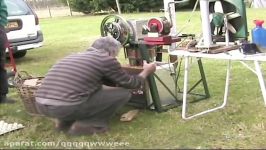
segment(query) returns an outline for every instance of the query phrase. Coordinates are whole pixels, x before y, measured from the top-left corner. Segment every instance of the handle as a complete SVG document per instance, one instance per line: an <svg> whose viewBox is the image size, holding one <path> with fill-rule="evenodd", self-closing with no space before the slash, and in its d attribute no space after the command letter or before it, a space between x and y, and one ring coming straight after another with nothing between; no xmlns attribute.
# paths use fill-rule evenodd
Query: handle
<svg viewBox="0 0 266 150"><path fill-rule="evenodd" d="M29 78L31 78L34 76L31 76L28 72L24 71L18 71L20 72L16 72L14 79L14 81L15 85L22 84L21 82L23 82L21 81Z"/></svg>

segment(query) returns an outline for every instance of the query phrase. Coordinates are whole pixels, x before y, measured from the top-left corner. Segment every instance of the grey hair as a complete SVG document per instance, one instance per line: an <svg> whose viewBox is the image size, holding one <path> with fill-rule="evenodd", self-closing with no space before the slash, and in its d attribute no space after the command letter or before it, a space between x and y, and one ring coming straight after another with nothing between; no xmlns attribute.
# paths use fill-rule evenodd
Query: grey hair
<svg viewBox="0 0 266 150"><path fill-rule="evenodd" d="M117 56L121 47L122 47L121 43L112 37L111 36L107 36L105 37L100 37L99 39L95 40L91 46L91 47L95 48L99 50L104 50L108 52L109 54L109 55L113 56Z"/></svg>

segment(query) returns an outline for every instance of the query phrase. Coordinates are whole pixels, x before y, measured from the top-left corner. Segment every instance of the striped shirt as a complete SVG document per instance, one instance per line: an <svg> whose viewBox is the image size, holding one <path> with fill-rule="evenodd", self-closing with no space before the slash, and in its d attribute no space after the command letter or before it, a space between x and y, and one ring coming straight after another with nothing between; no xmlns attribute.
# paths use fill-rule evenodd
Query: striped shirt
<svg viewBox="0 0 266 150"><path fill-rule="evenodd" d="M132 89L140 87L145 80L139 76L135 75L129 75L122 69L120 64L116 58L109 56L107 52L98 50L91 47L88 51L76 54L69 55L61 60L50 69L44 79L41 86L40 86L35 95L37 97L43 99L49 99L41 102L42 104L53 105L74 105L79 104L88 99L95 92L101 88L105 79L109 80L118 85L123 87Z"/></svg>

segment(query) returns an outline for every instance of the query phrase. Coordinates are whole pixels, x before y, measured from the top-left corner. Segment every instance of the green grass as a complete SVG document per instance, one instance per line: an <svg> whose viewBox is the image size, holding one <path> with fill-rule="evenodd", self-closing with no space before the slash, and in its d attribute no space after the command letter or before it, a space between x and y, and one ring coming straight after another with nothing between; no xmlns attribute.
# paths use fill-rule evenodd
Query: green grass
<svg viewBox="0 0 266 150"><path fill-rule="evenodd" d="M88 148L84 146L77 147L77 144L85 144L89 142L125 142L121 146L113 147L106 144L103 146L91 146L90 148L177 148L200 148L204 149L209 148L246 148L250 149L257 148L266 148L266 134L266 111L256 76L244 67L238 62L233 62L229 101L228 105L223 109L188 121L181 119L181 107L174 108L166 112L160 113L147 110L142 110L139 114L136 119L129 123L124 123L119 121L119 116L115 116L111 121L110 126L111 130L108 134L91 136L71 137L61 133L54 132L53 128L53 124L48 118L31 116L26 113L21 100L15 89L11 89L9 96L17 100L17 103L12 105L0 105L0 117L7 122L17 122L26 125L24 129L6 134L0 137L0 147L4 148L72 148ZM38 49L28 52L27 56L16 61L19 70L24 70L35 76L44 76L50 67L60 59L69 54L85 50L100 34L99 30L101 21L105 16L79 16L75 17L66 17L43 19L40 20L45 39L44 46ZM209 99L194 103L189 104L189 113L194 113L217 105L221 103L223 95L226 66L225 61L209 60L203 60L211 97ZM188 26L184 29L183 33L194 33L199 34L201 30L200 23L199 12L197 11L192 17ZM249 31L254 27L252 20L265 18L266 9L248 9L247 14ZM164 13L146 13L144 14L129 14L121 15L127 19L142 18L147 18L155 16L162 16ZM185 24L190 14L190 11L178 12L177 13L177 26L180 27ZM190 79L195 80L199 77L196 62L194 61L192 68ZM49 142L60 143L59 147L53 146L48 146ZM120 58L121 62L126 62L121 51ZM182 77L179 84L182 88ZM262 69L266 69L265 64ZM13 144L13 147L7 144Z"/></svg>

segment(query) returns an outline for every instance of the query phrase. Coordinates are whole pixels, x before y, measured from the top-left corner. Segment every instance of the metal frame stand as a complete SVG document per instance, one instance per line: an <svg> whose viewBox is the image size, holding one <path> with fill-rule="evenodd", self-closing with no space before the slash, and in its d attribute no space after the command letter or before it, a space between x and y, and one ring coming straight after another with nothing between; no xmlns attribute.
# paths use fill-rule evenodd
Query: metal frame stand
<svg viewBox="0 0 266 150"><path fill-rule="evenodd" d="M264 102L265 107L266 105L266 89L265 80L263 76L263 71L260 65L261 62L266 62L265 55L266 57L266 53L261 53L250 55L246 55L242 53L237 49L226 52L214 54L210 54L202 52L197 52L197 53L184 50L179 50L173 51L169 54L184 58L185 59L185 63L184 65L185 69L184 76L184 86L183 99L182 114L182 118L185 119L191 119L197 116L199 116L225 107L227 103L228 99L229 91L231 64L232 61L239 61L247 68L251 71L257 76ZM204 58L207 59L224 60L228 62L227 69L225 84L224 96L222 104L216 107L208 109L198 113L192 115L188 115L186 110L188 106L187 103L187 97L189 73L189 59L191 58L195 58L200 59ZM251 61L254 63L254 67L250 67L247 63L244 63L247 61Z"/></svg>
<svg viewBox="0 0 266 150"><path fill-rule="evenodd" d="M182 101L177 99L176 94L172 93L170 90L156 74L155 74L148 76L148 78L147 79L149 84L152 101L156 111L158 112L162 112L175 107L179 106L181 105L177 105L182 103ZM174 100L178 103L165 106L162 106L162 105L158 90L155 80L156 77L161 84L162 82L162 84L173 97L174 99ZM191 94L192 94L191 91L202 82L203 84L205 95L200 95L204 97L200 99L205 99L210 97L210 96L205 75L203 68L203 66L201 61L199 58L198 62L201 78L187 93L187 89L184 89L184 93L186 90L186 93ZM149 59L149 56L146 45L144 44L139 44L138 47L141 53L143 60L146 60L147 62L151 61ZM186 80L188 79L183 79ZM187 73L186 71L185 73ZM184 101L183 102L184 104Z"/></svg>
<svg viewBox="0 0 266 150"><path fill-rule="evenodd" d="M185 65L184 82L184 88L183 99L182 114L182 118L185 119L190 119L200 115L206 114L206 113L214 111L222 108L226 105L227 101L228 94L229 88L230 71L231 69L231 60L228 61L227 73L226 77L226 81L224 97L224 102L220 106L210 109L207 110L188 117L186 116L187 102L187 94L188 88L187 90L188 85L189 73L189 58L187 55L185 58ZM201 65L202 69L203 69L202 63ZM200 57L199 60L201 60ZM210 92L206 92L208 93ZM206 94L208 95L210 94Z"/></svg>
<svg viewBox="0 0 266 150"><path fill-rule="evenodd" d="M230 81L231 69L231 61L229 58L228 62L226 75L225 88L223 102L222 104L218 106L195 114L190 116L186 116L187 102L187 90L189 75L189 56L186 56L185 59L185 65L184 84L183 102L182 111L182 118L185 119L191 119L198 116L211 112L224 108L226 105L228 100L229 90ZM257 75L261 90L264 101L265 107L266 105L266 88L265 83L261 69L259 62L260 61L254 60L254 62L255 70L250 67L245 63L242 60L241 63L250 70Z"/></svg>
<svg viewBox="0 0 266 150"><path fill-rule="evenodd" d="M165 110L162 105L161 102L158 91L154 76L155 75L149 75L147 79L149 84L151 94L153 103L154 106L156 111L160 112L165 111ZM139 44L138 47L141 53L143 60L146 60L147 62L151 61L149 59L149 56L146 45L144 44Z"/></svg>
<svg viewBox="0 0 266 150"><path fill-rule="evenodd" d="M204 99L206 99L210 97L210 96L209 92L206 78L202 62L200 58L197 61L198 65L201 78L202 79L200 79L189 89L190 90L186 89L187 92L185 93L198 96L202 96L200 98L195 101L198 101ZM201 83L202 83L204 90L204 94L194 93L191 92ZM180 91L180 93L182 93L185 91ZM186 69L185 72L186 74ZM184 88L183 90L185 90Z"/></svg>

